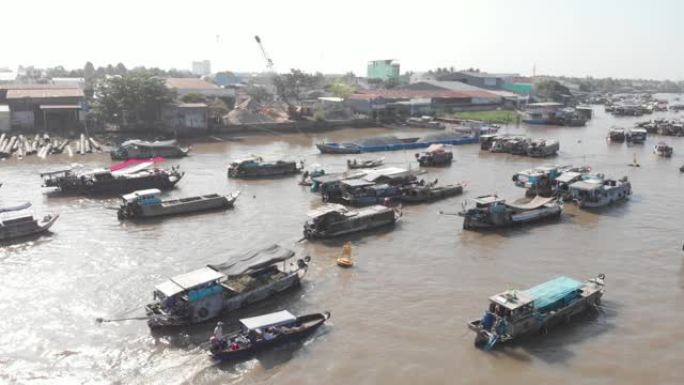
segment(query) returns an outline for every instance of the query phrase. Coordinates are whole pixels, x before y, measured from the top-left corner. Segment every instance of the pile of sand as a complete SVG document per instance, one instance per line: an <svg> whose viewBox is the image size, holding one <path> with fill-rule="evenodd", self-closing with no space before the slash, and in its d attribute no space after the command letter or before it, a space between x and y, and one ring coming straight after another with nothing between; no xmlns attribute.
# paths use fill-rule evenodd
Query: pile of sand
<svg viewBox="0 0 684 385"><path fill-rule="evenodd" d="M230 125L248 124L271 123L275 123L276 120L267 115L256 112L245 110L233 110L223 117L224 123Z"/></svg>
<svg viewBox="0 0 684 385"><path fill-rule="evenodd" d="M248 124L273 123L278 123L285 122L289 120L287 109L287 105L283 103L274 103L264 106L258 104L248 99L247 101L239 105L235 110L231 111L223 117L224 123L231 125Z"/></svg>

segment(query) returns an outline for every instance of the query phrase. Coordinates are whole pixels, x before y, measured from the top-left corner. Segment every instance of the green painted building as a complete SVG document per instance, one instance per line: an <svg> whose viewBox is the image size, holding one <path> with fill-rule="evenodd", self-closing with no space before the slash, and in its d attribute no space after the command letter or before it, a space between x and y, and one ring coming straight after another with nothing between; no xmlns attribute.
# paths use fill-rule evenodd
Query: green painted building
<svg viewBox="0 0 684 385"><path fill-rule="evenodd" d="M381 60L369 61L367 69L367 78L372 79L377 79L381 80L386 81L391 79L398 80L400 72L400 66L398 62L394 60L390 59L391 60Z"/></svg>
<svg viewBox="0 0 684 385"><path fill-rule="evenodd" d="M502 87L505 90L521 95L529 95L531 94L533 89L533 85L528 83L504 83Z"/></svg>

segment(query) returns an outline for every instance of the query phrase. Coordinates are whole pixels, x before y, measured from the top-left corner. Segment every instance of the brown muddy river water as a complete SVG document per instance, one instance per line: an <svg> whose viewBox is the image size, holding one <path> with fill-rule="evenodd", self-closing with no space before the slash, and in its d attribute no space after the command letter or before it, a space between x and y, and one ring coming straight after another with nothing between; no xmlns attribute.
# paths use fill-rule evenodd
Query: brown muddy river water
<svg viewBox="0 0 684 385"><path fill-rule="evenodd" d="M341 130L323 134L246 137L243 141L193 145L192 156L166 165L179 164L187 175L167 197L242 191L234 210L141 223L120 223L116 218L117 199L49 197L40 189L39 171L78 162L96 167L110 162L107 154L0 162L0 205L30 200L36 213L55 212L62 214L49 235L0 249L0 384L442 384L681 384L684 380L684 280L682 223L684 216L684 175L677 170L684 162L684 138L650 136L645 145L609 144L604 140L610 125L630 126L641 118L613 118L596 106L594 119L585 127L508 127L503 130L560 139L561 151L557 158L544 160L480 152L478 145L454 146L455 163L449 168L431 169L425 179L439 178L442 183L468 181L465 195L431 204L404 207L404 216L394 229L351 237L357 266L344 271L334 263L343 241L293 243L301 237L305 213L320 204L320 197L297 185L295 177L258 181L238 181L225 178L229 159L251 154L289 157L323 165L327 171L343 170L346 156L318 155L314 144L324 138L337 141L388 133L387 129ZM313 256L312 264L301 288L225 318L228 328L236 326L236 318L284 309L297 313L332 311L331 321L303 343L281 346L242 363L214 365L202 347L215 323L186 328L172 333L152 335L143 320L99 324L95 319L141 316L141 306L150 301L153 287L168 277L219 261L229 251L275 242ZM568 203L560 221L492 233L463 232L461 217L439 215L440 210L457 213L464 199L493 192L510 199L522 197L525 191L514 186L510 177L517 171L546 164L589 164L597 172L631 179L634 194L630 201L598 212L585 212ZM603 312L552 330L549 335L488 352L475 349L465 321L482 316L489 296L509 288L526 288L562 274L584 280L600 273L607 274ZM381 153L388 165L417 167L412 151ZM656 158L651 148L662 139L676 148L672 159ZM635 153L642 168L627 167ZM672 117L672 113L658 113L644 118Z"/></svg>

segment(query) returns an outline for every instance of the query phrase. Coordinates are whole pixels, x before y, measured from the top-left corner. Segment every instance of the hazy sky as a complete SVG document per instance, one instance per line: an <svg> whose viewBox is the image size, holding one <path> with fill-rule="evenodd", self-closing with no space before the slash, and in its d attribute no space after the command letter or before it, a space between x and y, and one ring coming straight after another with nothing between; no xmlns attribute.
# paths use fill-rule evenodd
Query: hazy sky
<svg viewBox="0 0 684 385"><path fill-rule="evenodd" d="M88 59L98 66L122 61L128 68L136 65L189 68L192 60L211 59L214 70L259 71L266 67L253 35L260 35L278 71L294 68L331 73L353 72L364 75L367 61L374 59L397 58L403 70L422 71L437 67L478 67L489 72L515 72L530 76L534 64L538 74L583 75L684 80L684 0L468 0L422 1L348 0L332 1L318 0L242 1L122 0L103 2L90 0L4 1L1 6L3 38L0 44L0 67L19 65L81 67Z"/></svg>

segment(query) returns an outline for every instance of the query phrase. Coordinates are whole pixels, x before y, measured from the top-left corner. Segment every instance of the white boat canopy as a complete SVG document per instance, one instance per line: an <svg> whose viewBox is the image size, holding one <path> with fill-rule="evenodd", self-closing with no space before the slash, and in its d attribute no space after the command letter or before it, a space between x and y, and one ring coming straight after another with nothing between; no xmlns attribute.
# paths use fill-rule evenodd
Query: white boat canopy
<svg viewBox="0 0 684 385"><path fill-rule="evenodd" d="M171 278L173 282L182 288L187 290L197 286L209 283L226 277L225 274L219 272L209 267L205 267L200 269L176 276Z"/></svg>
<svg viewBox="0 0 684 385"><path fill-rule="evenodd" d="M153 196L158 197L161 195L161 191L158 189L146 189L144 190L139 190L122 196L123 200L130 202L135 200L140 197L145 196Z"/></svg>
<svg viewBox="0 0 684 385"><path fill-rule="evenodd" d="M350 211L346 207L340 204L329 203L318 208L310 211L306 215L311 218L316 218L331 212L337 212L344 213Z"/></svg>
<svg viewBox="0 0 684 385"><path fill-rule="evenodd" d="M582 176L582 174L578 172L565 172L556 178L556 182L561 183L569 183L578 178Z"/></svg>
<svg viewBox="0 0 684 385"><path fill-rule="evenodd" d="M570 189L589 191L600 189L603 185L603 180L590 179L588 180L578 181L571 184L569 186Z"/></svg>
<svg viewBox="0 0 684 385"><path fill-rule="evenodd" d="M276 312L254 317L241 319L239 320L242 325L248 330L253 330L259 328L263 328L280 325L292 322L296 320L296 317L287 310Z"/></svg>

